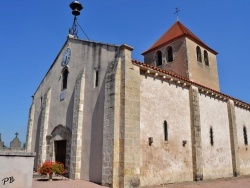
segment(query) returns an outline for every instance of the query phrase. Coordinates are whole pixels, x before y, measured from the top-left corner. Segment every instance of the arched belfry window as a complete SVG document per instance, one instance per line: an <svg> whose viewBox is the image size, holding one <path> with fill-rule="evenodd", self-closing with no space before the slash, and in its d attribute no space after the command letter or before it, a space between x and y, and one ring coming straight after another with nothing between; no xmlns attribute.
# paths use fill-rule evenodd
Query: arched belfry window
<svg viewBox="0 0 250 188"><path fill-rule="evenodd" d="M173 49L170 45L168 48L167 46L166 55L167 62L172 62L173 60Z"/></svg>
<svg viewBox="0 0 250 188"><path fill-rule="evenodd" d="M68 74L69 73L68 68L64 68L62 72L62 90L68 89L67 88Z"/></svg>
<svg viewBox="0 0 250 188"><path fill-rule="evenodd" d="M199 46L196 47L197 60L198 62L202 62L201 50Z"/></svg>
<svg viewBox="0 0 250 188"><path fill-rule="evenodd" d="M162 64L162 53L163 52L159 51L156 53L157 57L156 62L156 66L161 66Z"/></svg>
<svg viewBox="0 0 250 188"><path fill-rule="evenodd" d="M205 65L209 66L209 61L208 54L206 50L204 50L204 59Z"/></svg>

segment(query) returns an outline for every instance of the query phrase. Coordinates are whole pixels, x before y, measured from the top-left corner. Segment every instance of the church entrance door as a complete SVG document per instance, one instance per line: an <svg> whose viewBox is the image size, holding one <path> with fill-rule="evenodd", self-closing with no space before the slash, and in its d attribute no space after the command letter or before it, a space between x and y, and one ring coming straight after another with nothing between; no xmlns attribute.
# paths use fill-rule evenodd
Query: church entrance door
<svg viewBox="0 0 250 188"><path fill-rule="evenodd" d="M55 159L56 161L61 163L64 164L65 167L66 152L66 140L61 140L59 141L55 141Z"/></svg>

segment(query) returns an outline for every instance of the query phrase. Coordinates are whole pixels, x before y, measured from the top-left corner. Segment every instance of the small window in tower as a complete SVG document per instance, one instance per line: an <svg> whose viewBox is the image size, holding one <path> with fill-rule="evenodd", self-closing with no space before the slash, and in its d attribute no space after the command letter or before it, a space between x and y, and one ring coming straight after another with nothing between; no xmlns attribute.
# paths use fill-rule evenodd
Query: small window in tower
<svg viewBox="0 0 250 188"><path fill-rule="evenodd" d="M62 90L68 89L67 88L68 72L69 73L67 68L65 68L62 73Z"/></svg>
<svg viewBox="0 0 250 188"><path fill-rule="evenodd" d="M162 64L162 53L163 52L159 51L155 54L157 54L156 66L161 66Z"/></svg>
<svg viewBox="0 0 250 188"><path fill-rule="evenodd" d="M197 58L198 63L199 62L202 62L201 51L200 47L198 45L196 48Z"/></svg>
<svg viewBox="0 0 250 188"><path fill-rule="evenodd" d="M214 144L213 133L213 129L214 128L210 127L210 143L213 147Z"/></svg>
<svg viewBox="0 0 250 188"><path fill-rule="evenodd" d="M168 127L166 119L164 122L164 140L167 141L168 141Z"/></svg>
<svg viewBox="0 0 250 188"><path fill-rule="evenodd" d="M243 130L244 141L245 145L248 145L248 140L246 127L244 125Z"/></svg>
<svg viewBox="0 0 250 188"><path fill-rule="evenodd" d="M173 60L173 49L170 45L167 49L167 55L166 53L167 61L168 62L172 62Z"/></svg>
<svg viewBox="0 0 250 188"><path fill-rule="evenodd" d="M99 77L99 71L97 69L95 72L95 87L99 86L98 85Z"/></svg>
<svg viewBox="0 0 250 188"><path fill-rule="evenodd" d="M206 50L204 50L204 59L205 65L209 66L209 61L208 54Z"/></svg>

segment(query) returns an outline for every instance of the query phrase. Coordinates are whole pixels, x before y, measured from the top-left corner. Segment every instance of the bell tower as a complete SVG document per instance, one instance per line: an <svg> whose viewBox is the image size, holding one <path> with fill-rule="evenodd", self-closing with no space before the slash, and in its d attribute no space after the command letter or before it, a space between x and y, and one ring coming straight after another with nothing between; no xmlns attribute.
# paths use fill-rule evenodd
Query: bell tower
<svg viewBox="0 0 250 188"><path fill-rule="evenodd" d="M173 73L197 83L215 90L220 91L216 56L218 53L208 46L195 35L187 28L181 22L177 21L171 26L169 30L160 37L149 49L142 53L144 57L144 62L150 65L155 66Z"/></svg>

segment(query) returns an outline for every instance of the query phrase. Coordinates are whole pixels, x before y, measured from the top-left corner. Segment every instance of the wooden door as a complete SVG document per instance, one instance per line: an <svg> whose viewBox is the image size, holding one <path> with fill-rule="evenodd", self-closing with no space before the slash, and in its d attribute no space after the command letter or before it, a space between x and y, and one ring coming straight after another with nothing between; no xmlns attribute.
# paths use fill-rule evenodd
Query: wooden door
<svg viewBox="0 0 250 188"><path fill-rule="evenodd" d="M64 164L65 167L66 152L66 140L62 140L60 141L55 141L55 159L56 161L61 163Z"/></svg>

